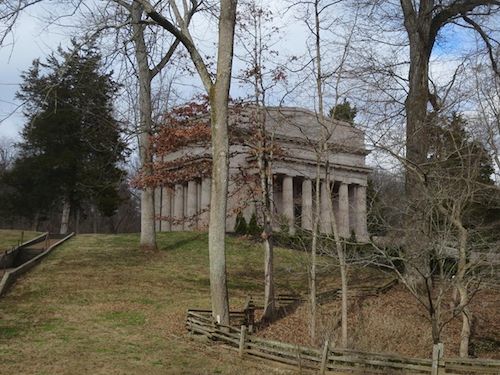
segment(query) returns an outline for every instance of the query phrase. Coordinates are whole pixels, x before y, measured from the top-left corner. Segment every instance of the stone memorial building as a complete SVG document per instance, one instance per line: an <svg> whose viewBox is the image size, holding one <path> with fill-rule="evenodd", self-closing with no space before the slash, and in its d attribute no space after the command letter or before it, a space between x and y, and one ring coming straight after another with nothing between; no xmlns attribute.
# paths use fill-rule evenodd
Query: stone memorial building
<svg viewBox="0 0 500 375"><path fill-rule="evenodd" d="M315 185L317 170L317 141L330 135L327 142L328 150L320 164L320 175L321 179L320 200L321 206L320 229L323 233L331 233L331 216L328 210L328 199L332 198L334 211L340 236L347 238L354 233L358 242L368 240L366 198L367 177L370 172L364 161L368 152L365 147L363 132L347 122L327 120L322 124L315 113L299 108L276 107L266 109L266 130L271 140L283 151L271 161L274 186L272 198L276 227L286 224L292 234L298 228L312 230L315 195ZM156 193L156 208L157 220L157 231L203 230L208 227L211 181L209 176L179 183L170 188L157 188ZM255 165L255 157L244 141L230 145L230 173L232 177L229 184L227 232L234 231L237 212L241 212L248 223L253 213L259 217L259 197L256 186L251 183L238 182L243 170L248 175L259 175ZM194 144L168 155L172 160L190 154L189 163L210 159L210 151L206 146ZM230 120L230 126L238 128L244 139L250 140L256 135L250 124L249 117L239 116ZM325 181L327 174L330 181L330 192Z"/></svg>

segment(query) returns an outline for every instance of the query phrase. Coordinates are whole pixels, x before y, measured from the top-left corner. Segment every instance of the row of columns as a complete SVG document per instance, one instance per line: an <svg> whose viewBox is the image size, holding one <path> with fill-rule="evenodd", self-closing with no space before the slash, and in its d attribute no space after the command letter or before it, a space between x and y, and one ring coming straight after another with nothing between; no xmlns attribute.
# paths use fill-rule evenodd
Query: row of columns
<svg viewBox="0 0 500 375"><path fill-rule="evenodd" d="M169 217L173 220L157 220L157 231L203 230L208 228L211 185L211 178L202 178L204 179L190 181L185 184L176 184L174 189L167 188L157 189L157 215L164 217ZM333 201L329 202L332 198L332 194L325 181L321 181L320 198L320 232L325 233L332 233L332 217L330 209L333 205L338 232L341 237L347 238L351 237L351 229L355 232L358 241L368 240L366 209L366 187L361 185L349 184L341 181L338 190L338 194ZM281 206L282 212L277 212L286 218L290 232L293 236L296 226L294 195L294 176L284 176L282 180L282 189ZM301 227L306 230L312 230L313 224L314 201L313 196L313 183L312 179L302 178L301 211ZM332 181L329 186L334 186Z"/></svg>
<svg viewBox="0 0 500 375"><path fill-rule="evenodd" d="M162 217L170 218L167 220L157 220L157 231L175 231L203 229L208 228L209 219L209 211L211 188L211 178L203 178L203 179L190 181L185 184L176 184L174 188L161 188L157 189L156 200L156 214Z"/></svg>
<svg viewBox="0 0 500 375"><path fill-rule="evenodd" d="M332 222L331 207L333 209L339 234L342 237L347 238L351 236L351 229L355 232L358 241L363 241L368 239L366 210L366 187L361 185L349 185L341 181L338 192L338 198L336 202L332 202L332 194L326 181L321 181L320 198L320 231L323 233L332 233ZM294 185L292 176L284 176L282 182L282 213L288 222L290 230L290 234L294 234L295 230L294 197ZM302 182L302 188L301 203L302 207L301 218L301 227L306 230L312 230L313 226L313 195L312 180L304 178ZM352 194L349 194L349 186L351 186ZM334 186L332 181L329 186Z"/></svg>

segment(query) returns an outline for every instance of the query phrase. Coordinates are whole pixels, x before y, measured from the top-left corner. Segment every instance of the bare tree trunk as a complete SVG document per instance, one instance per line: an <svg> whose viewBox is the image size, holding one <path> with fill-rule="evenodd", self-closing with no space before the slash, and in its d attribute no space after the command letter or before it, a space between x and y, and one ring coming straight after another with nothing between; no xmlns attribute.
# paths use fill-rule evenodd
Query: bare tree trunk
<svg viewBox="0 0 500 375"><path fill-rule="evenodd" d="M439 315L440 314L432 312L434 313L431 313L431 330L432 334L433 344L438 344L440 341L440 335L439 330L440 332L439 325L440 327L439 320Z"/></svg>
<svg viewBox="0 0 500 375"><path fill-rule="evenodd" d="M405 18L405 25L408 34L410 45L409 91L405 103L407 125L406 134L406 157L408 161L418 166L426 161L428 144L426 132L427 126L427 106L429 102L429 87L428 83L429 75L429 59L432 48L432 42L429 40L430 36L430 26L432 19L432 13L429 8L427 15L418 17L413 13ZM407 192L411 196L415 187L411 183L415 178L415 174L410 170L407 171L407 182L406 186Z"/></svg>
<svg viewBox="0 0 500 375"><path fill-rule="evenodd" d="M263 243L265 254L265 282L264 309L262 319L266 321L272 321L275 316L275 296L273 274L273 245L272 240L270 237L272 234L272 229L269 229L270 225L270 221L266 216L265 220L267 220L264 225L263 238L264 236Z"/></svg>
<svg viewBox="0 0 500 375"><path fill-rule="evenodd" d="M270 321L274 318L276 310L275 305L274 276L273 254L272 227L272 204L270 195L272 190L272 172L270 167L267 162L266 164L264 152L260 150L259 159L260 178L262 193L263 214L264 226L262 236L263 244L265 255L264 272L265 270L265 285L264 306L263 319ZM264 131L261 137L264 137L263 142L267 142L265 138L267 136Z"/></svg>
<svg viewBox="0 0 500 375"><path fill-rule="evenodd" d="M403 10L405 18L404 23L408 36L410 48L409 89L405 103L406 117L406 157L407 161L406 176L406 195L410 209L407 216L405 226L406 239L405 246L412 260L412 266L406 269L408 282L416 286L417 290L424 290L421 274L427 274L429 268L428 261L419 241L417 240L421 235L420 231L424 230L425 225L420 218L419 211L422 210L420 197L421 193L421 182L418 175L420 166L426 161L428 144L426 132L428 117L429 89L429 60L432 49L433 42L430 38L430 27L432 20L432 1L422 1L422 8L417 12L409 0L401 0Z"/></svg>
<svg viewBox="0 0 500 375"><path fill-rule="evenodd" d="M457 272L454 279L460 299L457 308L460 309L462 320L462 327L459 353L461 357L468 357L469 353L469 346L471 331L472 313L468 307L470 301L466 279L467 273L471 265L468 260L467 253L468 234L467 229L463 226L463 222L460 214L461 210L454 210L450 213L442 206L438 206L439 209L443 214L448 216L452 224L458 232L458 244L459 256L457 268Z"/></svg>
<svg viewBox="0 0 500 375"><path fill-rule="evenodd" d="M319 232L319 223L321 206L320 203L320 190L321 182L320 178L321 170L321 160L323 145L319 144L317 150L315 192L315 203L311 250L311 261L309 277L310 293L310 334L311 344L315 344L316 339L317 307L317 286L316 284L317 248ZM315 24L315 46L316 58L315 62L316 72L316 87L318 99L318 108L319 116L322 120L324 114L323 85L321 58L321 45L319 7L319 1L315 0L314 4Z"/></svg>
<svg viewBox="0 0 500 375"><path fill-rule="evenodd" d="M339 263L341 278L341 344L343 348L347 348L348 344L348 326L347 322L348 316L348 292L347 269L347 264L345 255L344 246L339 236L336 217L334 213L331 195L329 195L328 203L328 207L334 240ZM327 173L326 178L326 185L327 187L326 191L330 194L330 186L329 177Z"/></svg>
<svg viewBox="0 0 500 375"><path fill-rule="evenodd" d="M257 122L260 140L258 146L258 164L261 187L261 200L264 224L262 238L265 256L264 269L265 284L263 320L271 321L274 319L276 311L274 283L274 276L272 226L273 216L271 196L273 189L273 183L272 170L269 152L267 135L265 127L266 122L265 113L263 113L259 99L260 96L258 87L262 84L258 76L255 84L256 94L256 110Z"/></svg>
<svg viewBox="0 0 500 375"><path fill-rule="evenodd" d="M211 110L212 146L212 158L213 162L209 233L210 285L211 283L212 311L214 316L221 324L229 324L229 306L226 276L225 239L226 223L226 215L229 167L228 123L228 103L232 69L234 35L237 1L231 0L222 0L219 22L218 51L216 80L209 93Z"/></svg>
<svg viewBox="0 0 500 375"><path fill-rule="evenodd" d="M337 254L339 258L341 278L341 344L343 348L347 348L348 344L348 290L347 271L347 267L343 245L340 242L340 240L336 240L336 244Z"/></svg>
<svg viewBox="0 0 500 375"><path fill-rule="evenodd" d="M319 223L321 206L320 203L320 185L321 187L320 173L321 163L320 165L321 156L317 155L315 188L315 195L314 218L312 232L311 257L311 263L309 276L311 313L310 311L310 335L311 343L315 345L316 337L316 308L317 304L316 283L316 263L317 247L319 232Z"/></svg>
<svg viewBox="0 0 500 375"><path fill-rule="evenodd" d="M462 357L468 357L469 353L469 346L471 330L472 313L468 307L469 301L469 296L466 281L466 274L468 269L467 252L467 248L468 234L461 221L458 217L452 219L459 233L458 239L459 241L459 256L458 267L456 277L457 289L460 297L459 306L462 318L462 325L459 355Z"/></svg>
<svg viewBox="0 0 500 375"><path fill-rule="evenodd" d="M263 83L263 53L268 47L263 39L262 32L262 23L264 16L264 11L254 2L249 3L248 15L243 13L241 17L249 17L247 27L246 20L242 20L243 33L251 35L250 40L253 44L252 49L247 51L252 55L248 73L253 76L254 101L253 120L256 126L256 140L251 142L256 157L261 190L260 197L260 205L263 221L263 229L261 236L264 253L264 308L262 320L269 322L274 319L276 311L274 281L273 250L273 214L272 197L273 187L272 164L273 153L272 148L272 138L270 138L266 128L266 88Z"/></svg>
<svg viewBox="0 0 500 375"><path fill-rule="evenodd" d="M70 212L71 206L69 198L65 196L63 199L62 215L61 219L60 234L64 234L68 233L69 229L69 224Z"/></svg>
<svg viewBox="0 0 500 375"><path fill-rule="evenodd" d="M37 231L38 231L40 215L41 214L37 211L34 216L33 221L32 230L36 232Z"/></svg>
<svg viewBox="0 0 500 375"><path fill-rule="evenodd" d="M228 166L229 149L228 140L228 107L232 68L234 33L236 17L237 0L221 0L218 33L218 47L216 77L214 82L200 53L196 47L188 29L187 14L183 19L175 1L170 2L170 9L175 15L179 28L162 15L146 0L135 0L143 6L149 17L177 38L187 49L208 94L211 114L212 150L212 182L209 233L209 251L212 310L213 317L222 324L229 324L229 307L226 274L225 239L227 198L229 173ZM200 2L192 1L193 6L197 8ZM154 232L154 216L152 228Z"/></svg>
<svg viewBox="0 0 500 375"><path fill-rule="evenodd" d="M315 0L313 4L314 10L314 24L315 50L316 86L319 117L323 126L321 140L316 148L317 158L316 195L316 212L315 223L313 231L313 241L311 257L311 337L313 337L312 327L316 325L316 269L317 237L319 228L320 202L320 166L323 158L325 161L325 175L326 193L330 195L329 166L328 168L329 152L327 145L332 134L333 129L329 129L326 123L324 105L324 91L323 87L325 79L322 72L321 33L321 21L320 14L325 8L321 6L320 1ZM342 337L341 342L343 347L347 347L347 268L343 246L338 234L331 195L328 198L328 206L323 209L329 209L331 225L340 266L342 298ZM337 81L335 104L334 109L338 99L338 87L340 79L340 74ZM345 48L340 67L342 67L345 61L347 50ZM336 116L332 115L332 120Z"/></svg>
<svg viewBox="0 0 500 375"><path fill-rule="evenodd" d="M133 33L133 40L135 47L135 55L138 67L140 120L139 131L139 154L141 166L145 174L148 175L152 173L152 157L150 143L150 139L152 132L151 79L152 79L149 67L147 49L144 40L144 30L145 26L141 23L143 8L139 3L134 1L131 10ZM147 186L141 192L141 225L140 248L147 251L155 251L157 248L156 242L155 219L154 188Z"/></svg>
<svg viewBox="0 0 500 375"><path fill-rule="evenodd" d="M213 106L211 109L212 125L212 153L213 161L209 233L210 287L211 285L212 307L213 316L220 323L225 324L229 324L229 308L226 272L225 240L226 226L226 214L228 183L228 145L227 122L227 102L224 106L224 98L220 96L220 91L214 90L213 97L211 97L211 102Z"/></svg>
<svg viewBox="0 0 500 375"><path fill-rule="evenodd" d="M80 231L80 209L78 206L75 210L75 232L77 235Z"/></svg>
<svg viewBox="0 0 500 375"><path fill-rule="evenodd" d="M460 294L460 302L463 307L462 308L461 317L462 315L462 328L461 332L460 341L459 353L460 357L467 358L469 355L469 345L470 341L471 329L472 314L470 310L467 306L468 302L468 294L465 286Z"/></svg>
<svg viewBox="0 0 500 375"><path fill-rule="evenodd" d="M321 36L320 34L321 30L320 19L319 0L315 0L314 4L315 20L315 41L316 63L316 86L318 98L318 111L321 118L324 116L324 110L323 87L322 62L321 57Z"/></svg>
<svg viewBox="0 0 500 375"><path fill-rule="evenodd" d="M97 209L93 203L90 208L91 215L92 229L93 233L97 233L98 231L98 224L97 222L98 218L97 213Z"/></svg>
<svg viewBox="0 0 500 375"><path fill-rule="evenodd" d="M434 286L431 277L427 277L429 278L425 278L425 289L427 297L428 310L430 318L431 324L431 332L432 336L433 344L437 344L440 342L441 314L441 299L439 296L435 301L434 290ZM415 290L416 294L419 291Z"/></svg>

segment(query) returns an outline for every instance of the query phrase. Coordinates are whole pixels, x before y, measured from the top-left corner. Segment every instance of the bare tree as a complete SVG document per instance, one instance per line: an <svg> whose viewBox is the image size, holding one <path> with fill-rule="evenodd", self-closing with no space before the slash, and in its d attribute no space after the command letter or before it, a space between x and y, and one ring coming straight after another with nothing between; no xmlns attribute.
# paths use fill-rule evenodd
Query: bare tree
<svg viewBox="0 0 500 375"><path fill-rule="evenodd" d="M435 116L449 112L454 104L447 97L454 81L461 78L464 72L461 61L455 72L450 72L450 82L443 86L444 74L432 77L431 71L439 67L439 57L436 53L437 40L446 38L449 32L468 33L476 36L484 45L484 53L490 61L498 44L494 35L498 30L499 1L489 1L401 0L397 1L362 2L366 7L362 49L358 49L359 61L363 61L359 74L361 88L358 95L363 100L368 99L361 113L370 125L370 130L378 130L371 136L376 147L384 142L383 148L388 146L399 155L405 154L407 214L405 218L406 226L403 234L407 249L416 260L422 252L418 240L424 224L417 221L418 215L412 215L418 208L421 184L418 175L425 166L429 143L427 131ZM429 266L426 256L420 256L421 270ZM465 55L471 52L468 47L460 47L458 53ZM419 275L415 274L415 280L420 280ZM446 68L453 69L451 63ZM404 122L407 129L401 128Z"/></svg>
<svg viewBox="0 0 500 375"><path fill-rule="evenodd" d="M237 1L233 0L224 0L220 2L217 65L214 79L199 50L195 44L188 27L188 22L175 1L170 1L168 9L175 19L172 20L162 14L161 7L156 7L146 0L137 0L141 5L150 19L176 37L188 52L208 95L211 108L212 147L212 158L213 162L209 233L210 279L211 285L212 311L214 316L220 323L229 324L229 308L226 275L225 244L226 213L228 185L228 105L232 66L234 35ZM198 7L200 2L194 0L190 2L192 7ZM188 6L187 2L183 2L184 10Z"/></svg>
<svg viewBox="0 0 500 375"><path fill-rule="evenodd" d="M132 38L135 48L135 57L138 68L137 70L139 86L139 101L140 115L139 138L139 151L143 172L144 174L152 174L152 167L153 157L150 142L153 130L152 109L152 100L151 83L154 78L171 59L180 41L177 37L168 50L158 63L151 69L148 57L149 56L145 41L145 31L147 22L143 18L144 14L143 5L136 1L126 4L120 1L118 3L127 9L130 13L132 24L133 33ZM141 193L141 238L140 240L141 248L145 249L156 250L155 219L154 187L145 187ZM198 4L193 3L193 6L185 8L183 18L187 28L189 25L192 17L198 8Z"/></svg>
<svg viewBox="0 0 500 375"><path fill-rule="evenodd" d="M310 290L310 334L312 342L316 341L316 332L317 258L320 237L333 237L334 252L339 261L342 294L341 303L341 345L347 348L347 320L348 306L347 265L343 240L339 233L336 216L333 209L333 186L331 182L331 161L333 155L347 145L339 144L335 137L337 133L339 123L336 119L336 111L341 97L345 95L344 82L348 77L348 62L352 46L357 20L357 12L350 21L344 21L346 32L338 39L333 37L333 25L342 18L331 19L337 10L340 14L346 10L339 6L343 1L329 1L315 0L311 2L297 2L292 5L301 9L299 19L304 22L310 33L309 58L305 66L298 69L301 73L306 69L310 70L314 84L316 114L319 125L319 134L313 139L304 134L304 138L310 143L316 157L315 194L315 203L313 209L310 274L309 280ZM330 116L326 115L328 103L331 109ZM331 56L331 51L325 50L325 44L335 53ZM327 219L321 214L328 211Z"/></svg>
<svg viewBox="0 0 500 375"><path fill-rule="evenodd" d="M261 236L265 255L264 264L264 276L265 284L263 321L272 321L276 313L274 281L273 230L274 215L272 163L276 147L274 143L274 131L267 126L267 111L268 93L281 81L285 79L282 67L276 61L278 53L273 48L278 38L279 29L275 24L272 12L267 8L252 0L244 3L240 6L239 31L237 35L241 41L242 55L236 56L247 65L238 78L253 89L249 100L251 104L250 110L256 136L247 142L256 158L260 184L260 195L258 199L263 225L263 230Z"/></svg>
<svg viewBox="0 0 500 375"><path fill-rule="evenodd" d="M412 211L424 225L419 240L422 254L416 257L410 252L397 250L398 242L385 249L375 242L374 246L388 263L378 263L383 266L389 266L425 310L432 327L432 336L434 343L440 342L443 328L458 316L462 316L462 330L459 352L462 357L468 356L473 316L469 306L473 297L478 290L483 277L481 271L486 254L482 254L477 250L481 235L480 225L482 220L475 224L471 218L474 205L484 204L486 198L489 205L498 199L497 187L489 180L492 169L489 164L490 158L484 146L466 130L466 122L462 117L454 115L450 118L443 116L434 119L433 124L428 126L429 136L429 153L424 171L419 174L421 189L419 200L419 211ZM422 256L431 260L428 268L422 269L420 260ZM446 304L450 299L454 299L449 310ZM450 266L450 259L456 260L455 266ZM458 294L458 300L454 301L455 295L454 289Z"/></svg>
<svg viewBox="0 0 500 375"><path fill-rule="evenodd" d="M410 57L409 76L409 92L405 103L407 118L407 159L417 166L425 161L428 144L425 133L428 122L428 112L427 107L430 102L437 110L439 106L438 99L429 87L429 60L437 37L442 28L448 24L461 21L460 19L469 24L476 24L472 17L491 14L498 11L499 2L494 0L476 1L471 0L453 1L422 0L418 2L413 2L409 0L400 0L404 18L404 25L408 36ZM411 183L407 187L411 190ZM482 30L478 24L478 30Z"/></svg>
<svg viewBox="0 0 500 375"><path fill-rule="evenodd" d="M500 181L500 112L500 77L495 71L494 66L488 65L479 57L475 57L472 62L472 71L470 76L472 77L471 88L471 92L474 93L474 99L476 104L475 115L472 115L472 120L475 125L476 131L479 132L490 150L492 157L496 165L496 171L497 181ZM497 48L496 55L496 60L498 60L498 55L500 52L500 48Z"/></svg>
<svg viewBox="0 0 500 375"><path fill-rule="evenodd" d="M450 1L423 0L416 2L407 0L401 0L401 7L403 14L403 21L409 44L409 56L408 93L405 101L406 119L406 146L407 176L406 193L410 205L418 205L421 185L418 176L419 170L426 161L429 144L427 133L431 119L428 109L430 103L438 112L440 108L440 101L436 92L432 92L429 86L429 67L431 54L440 31L448 24L461 22L471 26L481 35L485 35L485 41L490 48L490 40L475 18L494 13L499 10L500 2L493 0L478 1L474 0ZM407 242L408 251L420 253L420 247L413 249L415 241L410 238ZM422 227L411 215L408 219L407 227ZM425 263L427 259L421 258L421 262Z"/></svg>

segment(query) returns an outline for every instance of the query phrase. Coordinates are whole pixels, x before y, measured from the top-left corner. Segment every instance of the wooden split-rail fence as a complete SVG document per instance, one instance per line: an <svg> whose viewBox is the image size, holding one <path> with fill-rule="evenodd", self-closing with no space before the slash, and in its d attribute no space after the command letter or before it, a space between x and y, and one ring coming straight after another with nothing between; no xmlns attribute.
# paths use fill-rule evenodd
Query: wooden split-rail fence
<svg viewBox="0 0 500 375"><path fill-rule="evenodd" d="M380 295L386 292L398 283L398 279L392 279L379 286L351 286L348 290L348 298L352 298L374 296ZM278 294L275 298L275 302L277 306L285 309L289 307L294 306L307 301L308 296L304 296L296 294ZM325 304L341 298L342 292L340 288L335 288L317 294L316 299L317 303L321 304ZM256 305L251 305L256 309L263 309L262 304L258 304Z"/></svg>
<svg viewBox="0 0 500 375"><path fill-rule="evenodd" d="M459 358L443 358L443 344L434 345L432 359L423 359L394 355L366 352L344 349L332 348L327 340L321 349L266 339L256 336L254 332L255 320L255 305L248 298L243 311L230 311L230 325L219 324L213 318L210 310L188 310L187 315L186 327L190 333L203 335L210 339L224 344L238 352L240 357L248 357L259 358L272 361L306 370L312 370L324 375L328 371L344 371L365 374L429 374L433 375L452 374L500 374L500 361L496 360L463 359ZM289 303L296 299L282 295L283 303Z"/></svg>
<svg viewBox="0 0 500 375"><path fill-rule="evenodd" d="M398 283L398 279L393 279L379 286L349 286L347 294L348 298L364 297L373 296L377 296L386 292ZM316 299L319 304L325 304L334 300L341 298L342 291L339 287L335 289L329 290L324 292L318 293Z"/></svg>

